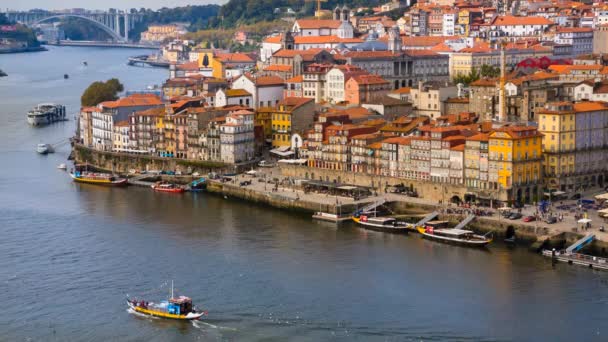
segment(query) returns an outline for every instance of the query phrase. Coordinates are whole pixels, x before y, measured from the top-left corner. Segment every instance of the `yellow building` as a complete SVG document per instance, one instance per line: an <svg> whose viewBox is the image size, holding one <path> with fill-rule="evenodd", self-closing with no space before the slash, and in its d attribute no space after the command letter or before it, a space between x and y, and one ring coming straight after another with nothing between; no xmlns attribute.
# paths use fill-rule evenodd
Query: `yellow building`
<svg viewBox="0 0 608 342"><path fill-rule="evenodd" d="M256 63L253 59L246 54L242 53L217 53L212 50L200 50L198 53L198 60L199 70L212 69L212 76L216 78L229 78L237 76L254 67Z"/></svg>
<svg viewBox="0 0 608 342"><path fill-rule="evenodd" d="M461 31L461 35L466 36L470 35L469 34L470 24L470 11L467 9L463 9L459 11L458 16L458 27L459 25Z"/></svg>
<svg viewBox="0 0 608 342"><path fill-rule="evenodd" d="M272 140L272 136L273 132L272 122L273 112L275 112L275 108L269 107L261 107L256 110L254 122L254 126L261 126L263 133L264 137L264 141Z"/></svg>
<svg viewBox="0 0 608 342"><path fill-rule="evenodd" d="M272 144L273 148L284 146L290 146L291 130L291 119L292 113L288 110L284 110L284 107L280 107L272 112Z"/></svg>
<svg viewBox="0 0 608 342"><path fill-rule="evenodd" d="M604 102L583 101L578 103L564 102L550 102L542 109L538 110L539 131L543 133L543 144L545 187L551 190L559 190L568 192L581 190L583 188L599 185L603 185L606 174L606 165L605 161L606 151L604 147L604 128L608 118L608 105Z"/></svg>
<svg viewBox="0 0 608 342"><path fill-rule="evenodd" d="M177 25L149 25L148 30L141 33L141 41L152 42L160 43L168 39L173 39L177 38L182 34L184 30L180 29Z"/></svg>
<svg viewBox="0 0 608 342"><path fill-rule="evenodd" d="M493 130L489 138L489 183L496 189L503 189L508 190L510 202L515 202L519 203L537 201L541 188L542 134L538 132L537 128L529 126L507 126Z"/></svg>
<svg viewBox="0 0 608 342"><path fill-rule="evenodd" d="M314 99L293 97L288 97L279 102L278 106L272 112L272 148L287 146L291 146L291 138L294 133L303 134L305 130L312 128L312 124L314 119Z"/></svg>
<svg viewBox="0 0 608 342"><path fill-rule="evenodd" d="M538 118L539 130L544 135L542 144L544 159L544 169L545 183L549 189L556 189L560 188L560 179L574 172L575 168L575 158L576 126L575 113L571 102L553 102L546 105L545 108L538 111Z"/></svg>

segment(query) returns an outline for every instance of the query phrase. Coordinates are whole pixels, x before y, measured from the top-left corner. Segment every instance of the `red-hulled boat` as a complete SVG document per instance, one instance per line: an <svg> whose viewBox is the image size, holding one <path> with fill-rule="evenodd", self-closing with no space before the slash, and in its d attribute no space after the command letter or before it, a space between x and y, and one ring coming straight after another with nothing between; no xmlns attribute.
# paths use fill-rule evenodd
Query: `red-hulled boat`
<svg viewBox="0 0 608 342"><path fill-rule="evenodd" d="M169 183L158 183L151 186L154 191L164 192L171 193L181 193L186 192L184 188L175 184Z"/></svg>

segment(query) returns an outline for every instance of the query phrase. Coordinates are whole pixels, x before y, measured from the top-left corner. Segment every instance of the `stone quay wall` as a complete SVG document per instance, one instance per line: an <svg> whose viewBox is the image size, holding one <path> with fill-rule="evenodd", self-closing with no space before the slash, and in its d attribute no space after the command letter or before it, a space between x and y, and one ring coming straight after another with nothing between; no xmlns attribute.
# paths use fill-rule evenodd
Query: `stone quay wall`
<svg viewBox="0 0 608 342"><path fill-rule="evenodd" d="M477 190L473 191L464 186L460 185L403 179L399 178L325 169L313 168L307 166L293 165L280 165L281 174L286 177L290 177L302 179L311 179L318 180L363 186L373 188L379 193L383 193L386 187L403 184L407 187L413 187L417 192L420 197L431 202L439 204L439 201L446 203L450 202L452 198L458 197L460 201L464 201L466 194L473 193L488 198L493 198L500 201L507 201L508 197L508 193L504 190L496 190L481 192Z"/></svg>
<svg viewBox="0 0 608 342"><path fill-rule="evenodd" d="M72 153L75 163L87 163L99 169L125 174L132 170L142 171L157 170L188 172L198 172L201 174L206 174L210 172L226 173L235 172L246 170L248 166L242 165L239 166L207 161L170 158L164 158L147 155L139 155L123 153L100 151L78 144L74 144Z"/></svg>

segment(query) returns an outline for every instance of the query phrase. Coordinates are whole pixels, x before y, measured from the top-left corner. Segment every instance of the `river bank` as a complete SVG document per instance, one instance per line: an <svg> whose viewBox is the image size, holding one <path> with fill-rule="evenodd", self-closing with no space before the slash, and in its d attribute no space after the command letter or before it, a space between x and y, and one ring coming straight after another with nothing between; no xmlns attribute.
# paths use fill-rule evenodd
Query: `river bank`
<svg viewBox="0 0 608 342"><path fill-rule="evenodd" d="M342 216L347 215L371 203L383 200L392 214L397 215L417 217L436 210L442 212L438 219L449 221L453 227L467 215L448 214L450 208L459 208L451 205L441 206L422 198L415 198L389 193L382 193L356 200L350 197L330 196L326 194L304 191L303 186L296 186L294 182L279 182L279 180L292 179L284 174L286 168L288 176L292 173L293 166L271 168L259 168L255 176L239 173L230 180L208 180L207 192L221 196L233 198L312 216L315 212L323 212ZM98 151L75 143L73 150L73 156L76 163L86 163L101 169L124 174L128 174L140 170L170 170L190 174L195 172L204 176L211 172L221 174L242 172L251 168L251 164L233 167L219 163L147 156L137 156L119 153ZM543 222L523 222L519 220L507 220L493 209L494 214L490 216L477 217L468 227L483 234L492 232L497 240L503 240L507 235L507 230L514 230L520 244L532 246L535 251L541 248L559 248L583 235L573 231L572 226L576 227L576 222L566 216L564 221L549 225ZM594 233L598 241L594 250L606 254L608 234L595 229ZM180 184L187 184L197 177L161 175L159 179ZM531 215L535 208L530 206L522 210L523 215ZM247 185L240 185L244 181L249 181ZM592 216L596 221L599 217Z"/></svg>
<svg viewBox="0 0 608 342"><path fill-rule="evenodd" d="M48 50L44 47L40 46L36 47L16 47L0 48L0 54L7 54L20 53L35 52L39 52L46 51Z"/></svg>

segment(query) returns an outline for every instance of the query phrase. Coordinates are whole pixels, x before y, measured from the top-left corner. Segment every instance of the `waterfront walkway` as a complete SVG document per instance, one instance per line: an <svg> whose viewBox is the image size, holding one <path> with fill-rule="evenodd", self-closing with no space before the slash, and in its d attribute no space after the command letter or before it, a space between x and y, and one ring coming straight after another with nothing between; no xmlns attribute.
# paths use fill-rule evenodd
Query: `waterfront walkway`
<svg viewBox="0 0 608 342"><path fill-rule="evenodd" d="M258 181L259 177L266 180L273 179L283 180L287 177L282 176L278 168L259 168L255 177L243 174L235 177L234 184L238 184L242 181L248 180L252 181L251 185L246 185L248 189L276 196L281 196L287 199L297 200L301 199L323 205L352 205L363 207L371 203L380 201L395 202L404 202L426 206L436 206L442 213L448 209L461 210L463 215L468 215L467 209L458 207L454 205L440 205L425 199L390 193L383 193L355 200L352 198L311 192L307 193L292 186L281 185L274 191L275 185ZM550 210L554 216L563 215L563 221L552 224L548 224L543 221L524 222L520 219L516 220L509 220L499 215L497 210L488 208L479 208L481 209L494 211L493 216L484 216L483 218L501 223L510 222L514 224L542 229L550 236L565 232L572 232L584 234L590 232L594 233L597 240L608 241L608 233L599 231L600 226L608 227L608 223L598 215L596 210L587 210L587 217L592 220L590 229L582 230L578 221L570 211L557 209L558 204L576 204L576 200L565 200L554 203ZM520 210L523 216L534 216L537 208L532 205L527 205ZM603 191L597 189L583 194L583 198L592 198Z"/></svg>

